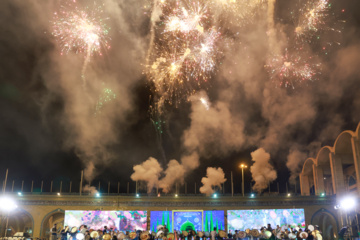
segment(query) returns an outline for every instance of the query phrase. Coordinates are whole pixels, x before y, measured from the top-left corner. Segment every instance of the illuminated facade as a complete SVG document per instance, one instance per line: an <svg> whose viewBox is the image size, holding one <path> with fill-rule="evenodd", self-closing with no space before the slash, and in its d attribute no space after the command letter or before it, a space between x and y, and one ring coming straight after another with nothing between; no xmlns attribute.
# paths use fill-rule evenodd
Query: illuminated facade
<svg viewBox="0 0 360 240"><path fill-rule="evenodd" d="M308 158L304 164L300 175L301 195L320 195L324 194L329 195L335 195L339 197L346 195L344 194L360 195L360 186L359 182L360 178L360 145L359 141L360 137L360 123L355 131L344 131L338 136L333 146L326 146L322 147L315 158Z"/></svg>
<svg viewBox="0 0 360 240"><path fill-rule="evenodd" d="M223 210L225 214L224 217L225 229L228 230L227 221L228 221L227 210L275 209L304 209L305 219L306 224L319 224L325 216L331 220L328 231L329 239L333 239L331 236L337 233L340 225L337 220L337 214L335 209L336 199L334 196L294 196L281 195L273 196L269 195L257 196L246 195L245 197L240 196L220 195L217 198L200 195L186 196L166 196L156 197L142 196L138 197L129 195L91 196L87 195L83 196L66 194L56 195L57 194L34 194L12 195L19 207L10 215L9 222L9 226L14 232L23 231L27 231L34 237L44 238L48 239L50 235L50 229L56 222L59 228L63 228L65 212L67 210L94 210L129 211L133 210L148 211L161 211L184 210ZM2 235L4 235L5 218L2 218L1 226L2 228ZM148 213L147 218L147 228L150 228L150 217Z"/></svg>

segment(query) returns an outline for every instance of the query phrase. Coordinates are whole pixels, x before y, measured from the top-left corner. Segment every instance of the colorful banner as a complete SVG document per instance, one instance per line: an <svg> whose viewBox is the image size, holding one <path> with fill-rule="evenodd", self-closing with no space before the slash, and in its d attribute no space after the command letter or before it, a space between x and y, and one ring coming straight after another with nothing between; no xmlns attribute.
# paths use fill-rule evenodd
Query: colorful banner
<svg viewBox="0 0 360 240"><path fill-rule="evenodd" d="M215 210L211 211L204 211L204 216L203 231L208 232L210 232L214 230L215 227L217 230L225 230L225 224L224 215L224 211L220 210Z"/></svg>
<svg viewBox="0 0 360 240"><path fill-rule="evenodd" d="M231 210L227 211L228 230L238 230L255 229L259 229L262 227L266 226L270 223L272 228L276 228L277 225L282 226L286 225L297 226L305 227L305 220L304 209L263 209L259 210Z"/></svg>
<svg viewBox="0 0 360 240"><path fill-rule="evenodd" d="M187 231L191 230L198 231L202 231L203 213L203 211L199 210L195 210L197 211L173 211L173 229L177 231Z"/></svg>
<svg viewBox="0 0 360 240"><path fill-rule="evenodd" d="M150 214L150 229L151 231L156 232L157 230L157 226L161 225L166 226L169 231L169 232L173 232L172 229L172 211L151 211Z"/></svg>
<svg viewBox="0 0 360 240"><path fill-rule="evenodd" d="M115 230L125 231L146 230L147 226L147 211L65 211L64 226L74 227L78 227L81 225L87 225L88 229L92 229L96 230L103 229L105 225L109 229L111 228Z"/></svg>

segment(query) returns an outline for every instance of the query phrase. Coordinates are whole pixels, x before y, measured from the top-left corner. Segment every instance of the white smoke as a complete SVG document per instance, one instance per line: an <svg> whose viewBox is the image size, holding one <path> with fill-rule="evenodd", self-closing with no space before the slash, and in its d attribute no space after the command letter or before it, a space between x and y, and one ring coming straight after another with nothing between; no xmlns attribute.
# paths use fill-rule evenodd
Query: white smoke
<svg viewBox="0 0 360 240"><path fill-rule="evenodd" d="M88 163L85 168L84 172L84 176L85 180L89 181L90 182L92 181L95 176L94 172L96 168L95 167L93 162L92 161Z"/></svg>
<svg viewBox="0 0 360 240"><path fill-rule="evenodd" d="M147 182L147 189L149 194L153 188L158 186L159 182L159 178L161 173L163 170L158 161L154 158L150 157L149 159L144 162L140 165L137 165L133 167L134 172L131 176L132 181L143 181Z"/></svg>
<svg viewBox="0 0 360 240"><path fill-rule="evenodd" d="M225 177L225 175L222 168L216 168L209 167L207 170L206 177L203 177L201 181L203 185L204 186L200 187L200 192L206 194L206 195L210 195L214 193L214 187L220 187L218 188L222 189L222 184L227 180Z"/></svg>
<svg viewBox="0 0 360 240"><path fill-rule="evenodd" d="M253 181L255 181L255 183L253 187L254 190L260 193L265 189L267 188L269 184L277 178L277 174L273 167L270 163L270 154L266 152L263 148L259 148L259 149L251 153L252 161L254 161L254 163L250 168L250 170L252 174Z"/></svg>
<svg viewBox="0 0 360 240"><path fill-rule="evenodd" d="M168 193L173 185L174 185L174 183L178 182L183 185L186 168L176 160L170 160L167 166L167 168L164 172L165 176L161 179L159 184L159 188L161 188L163 192Z"/></svg>
<svg viewBox="0 0 360 240"><path fill-rule="evenodd" d="M97 188L93 186L91 186L88 184L84 186L83 191L83 192L88 193L92 194L90 195L94 195L99 192L95 189Z"/></svg>

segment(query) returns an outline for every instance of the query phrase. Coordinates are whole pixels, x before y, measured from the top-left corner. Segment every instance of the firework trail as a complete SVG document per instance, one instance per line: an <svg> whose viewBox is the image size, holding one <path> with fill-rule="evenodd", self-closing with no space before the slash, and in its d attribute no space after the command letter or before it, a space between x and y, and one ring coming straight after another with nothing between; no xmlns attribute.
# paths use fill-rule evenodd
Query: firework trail
<svg viewBox="0 0 360 240"><path fill-rule="evenodd" d="M334 14L330 14L331 5L328 0L307 0L302 6L298 6L298 14L293 14L293 19L296 23L293 32L287 33L287 37L288 41L285 45L285 50L273 49L269 56L266 66L265 66L269 73L270 78L276 87L282 87L295 89L298 86L319 80L322 65L319 53L323 52L327 53L328 48L324 46L319 45L324 44L318 40L328 31L337 32L341 32L340 30L330 27L331 24L335 24ZM269 36L269 40L274 43L279 42L274 36ZM270 14L269 21L273 26L273 20L270 21ZM333 45L330 41L325 44ZM340 45L339 41L334 43Z"/></svg>
<svg viewBox="0 0 360 240"><path fill-rule="evenodd" d="M85 53L85 58L81 73L84 86L86 83L85 76L85 72L91 57L94 54L102 55L102 50L111 48L108 42L108 37L109 29L105 23L107 19L102 17L103 14L102 5L95 5L91 8L87 7L83 8L78 7L75 1L69 2L65 5L61 5L60 11L54 13L54 19L52 23L53 27L53 31L52 33L59 43L61 51L61 55L71 52L80 53Z"/></svg>

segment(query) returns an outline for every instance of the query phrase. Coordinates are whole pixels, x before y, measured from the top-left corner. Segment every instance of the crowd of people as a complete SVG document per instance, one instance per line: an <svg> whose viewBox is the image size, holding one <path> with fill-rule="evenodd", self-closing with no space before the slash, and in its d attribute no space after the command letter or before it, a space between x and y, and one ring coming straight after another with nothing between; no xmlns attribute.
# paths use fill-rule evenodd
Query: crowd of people
<svg viewBox="0 0 360 240"><path fill-rule="evenodd" d="M174 232L170 232L166 225L157 227L157 232L145 231L138 230L131 232L129 231L125 232L105 226L100 230L88 229L87 225L82 225L79 227L71 227L65 226L60 232L60 237L55 224L52 230L52 240L58 240L59 237L62 240L159 240L157 239L166 240L214 240L233 239L237 240L244 239L258 240L267 239L275 240L276 239L315 240L323 240L319 227L310 225L303 229L300 227L284 226L280 227L278 224L274 230L269 223L267 227L263 227L259 230L255 229L242 231L236 230L232 233L231 229L228 233L222 230L218 230L215 228L210 232L195 231L191 229L184 231L174 230Z"/></svg>

